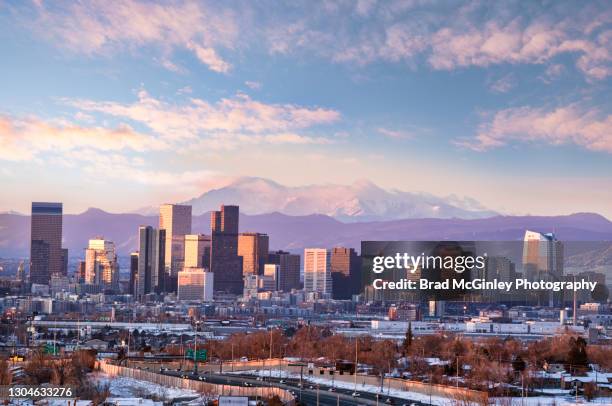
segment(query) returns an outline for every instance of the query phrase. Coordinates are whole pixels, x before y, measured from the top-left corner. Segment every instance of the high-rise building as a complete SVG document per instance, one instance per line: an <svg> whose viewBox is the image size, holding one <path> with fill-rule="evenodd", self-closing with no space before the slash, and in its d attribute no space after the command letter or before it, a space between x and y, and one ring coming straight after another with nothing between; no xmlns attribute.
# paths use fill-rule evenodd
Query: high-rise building
<svg viewBox="0 0 612 406"><path fill-rule="evenodd" d="M16 277L17 281L18 281L22 282L26 280L25 267L25 265L23 261L20 261L18 267Z"/></svg>
<svg viewBox="0 0 612 406"><path fill-rule="evenodd" d="M79 260L76 267L75 274L76 279L78 283L85 283L86 271L86 261L80 260Z"/></svg>
<svg viewBox="0 0 612 406"><path fill-rule="evenodd" d="M129 293L135 296L137 295L138 273L138 266L139 252L132 252L130 255L130 270L129 289Z"/></svg>
<svg viewBox="0 0 612 406"><path fill-rule="evenodd" d="M165 230L159 230L149 226L139 226L139 245L137 291L137 297L140 299L144 295L152 293L164 291L165 285L168 279L165 269L165 249L166 237Z"/></svg>
<svg viewBox="0 0 612 406"><path fill-rule="evenodd" d="M238 255L242 257L243 265L243 275L245 276L251 274L262 275L264 270L265 263L266 265L269 248L269 238L267 234L255 233L240 233L238 239Z"/></svg>
<svg viewBox="0 0 612 406"><path fill-rule="evenodd" d="M238 254L238 233L239 211L238 206L228 206L222 205L220 210L211 212L211 230L212 236L210 269L214 274L215 291L222 291L234 294L242 294L243 290L242 259Z"/></svg>
<svg viewBox="0 0 612 406"><path fill-rule="evenodd" d="M506 257L498 256L488 256L486 259L486 272L485 276L486 280L490 281L495 280L506 282L510 282L515 280L516 278L515 264L511 260Z"/></svg>
<svg viewBox="0 0 612 406"><path fill-rule="evenodd" d="M117 256L115 250L115 246L113 242L100 238L90 239L86 250L85 281L86 284L103 286L108 289L117 289L119 280L119 265L117 261Z"/></svg>
<svg viewBox="0 0 612 406"><path fill-rule="evenodd" d="M554 233L548 233L544 234L527 230L525 233L523 245L523 257L522 259L524 272L527 277L534 278L547 277L553 280L561 280L563 273L563 243L556 239Z"/></svg>
<svg viewBox="0 0 612 406"><path fill-rule="evenodd" d="M361 259L353 248L336 247L331 250L331 255L330 262L333 288L332 297L335 299L343 299L341 300L351 299L352 295L358 293L359 289L359 277L361 273Z"/></svg>
<svg viewBox="0 0 612 406"><path fill-rule="evenodd" d="M211 212L211 230L214 232L223 232L229 234L238 234L239 226L239 207L234 205L222 205L219 211L215 211Z"/></svg>
<svg viewBox="0 0 612 406"><path fill-rule="evenodd" d="M307 248L304 252L304 290L307 292L314 292L332 295L332 282L330 260L331 255L329 250L322 248Z"/></svg>
<svg viewBox="0 0 612 406"><path fill-rule="evenodd" d="M211 237L203 234L186 234L185 238L184 268L208 268L210 264Z"/></svg>
<svg viewBox="0 0 612 406"><path fill-rule="evenodd" d="M63 274L64 269L62 246L62 228L63 208L62 203L33 202L31 214L30 279L31 283L42 284L48 284L52 274Z"/></svg>
<svg viewBox="0 0 612 406"><path fill-rule="evenodd" d="M209 302L213 300L214 273L208 272L203 268L185 267L183 271L179 272L178 277L178 300L183 301L202 301Z"/></svg>
<svg viewBox="0 0 612 406"><path fill-rule="evenodd" d="M268 254L268 263L279 265L278 290L286 292L289 292L293 289L300 289L301 285L300 280L300 256L296 254L291 254L288 252L278 250L280 251L270 252Z"/></svg>
<svg viewBox="0 0 612 406"><path fill-rule="evenodd" d="M263 273L265 286L266 290L279 291L279 284L280 266L276 264L265 264Z"/></svg>
<svg viewBox="0 0 612 406"><path fill-rule="evenodd" d="M160 206L159 223L159 230L165 230L166 241L165 242L165 267L168 274L175 277L184 265L185 241L185 235L191 234L192 214L192 207L187 205L165 204Z"/></svg>

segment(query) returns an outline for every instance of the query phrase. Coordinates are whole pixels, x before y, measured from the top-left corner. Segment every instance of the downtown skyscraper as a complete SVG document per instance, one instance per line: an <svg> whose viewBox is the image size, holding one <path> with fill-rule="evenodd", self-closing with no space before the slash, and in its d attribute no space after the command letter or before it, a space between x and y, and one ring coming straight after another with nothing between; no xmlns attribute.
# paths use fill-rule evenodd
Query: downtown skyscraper
<svg viewBox="0 0 612 406"><path fill-rule="evenodd" d="M278 273L278 288L280 291L289 292L293 289L300 289L301 285L300 280L300 256L296 254L292 254L284 251L276 251L274 252L269 252L267 264L274 264L279 266Z"/></svg>
<svg viewBox="0 0 612 406"><path fill-rule="evenodd" d="M31 234L30 257L30 279L31 283L44 284L49 284L51 275L64 275L65 269L64 265L67 260L67 253L62 250L62 235L63 207L62 203L37 202L33 202L31 212Z"/></svg>
<svg viewBox="0 0 612 406"><path fill-rule="evenodd" d="M211 232L212 236L211 247L210 269L214 274L214 290L226 292L234 294L243 294L243 288L242 259L238 254L238 239L239 207L222 205L219 211L215 211L211 212Z"/></svg>
<svg viewBox="0 0 612 406"><path fill-rule="evenodd" d="M192 207L188 205L164 204L160 206L159 217L159 230L165 230L165 270L167 274L176 279L179 271L181 271L184 265L185 239L185 235L191 234L192 220Z"/></svg>
<svg viewBox="0 0 612 406"><path fill-rule="evenodd" d="M163 291L167 282L165 267L165 249L166 237L165 230L159 230L149 226L141 226L139 229L139 246L136 283L136 296L140 301L144 295Z"/></svg>
<svg viewBox="0 0 612 406"><path fill-rule="evenodd" d="M99 286L105 289L117 290L119 282L119 266L114 243L102 238L89 239L88 249L86 249L85 262L85 272L84 283Z"/></svg>
<svg viewBox="0 0 612 406"><path fill-rule="evenodd" d="M243 275L262 275L267 261L269 246L269 238L267 234L257 233L241 233L238 237L238 255L242 257L243 263Z"/></svg>
<svg viewBox="0 0 612 406"><path fill-rule="evenodd" d="M334 299L344 300L351 299L352 295L358 293L359 287L359 280L361 273L361 259L353 248L336 247L331 250L330 264L333 288L332 295Z"/></svg>
<svg viewBox="0 0 612 406"><path fill-rule="evenodd" d="M315 292L324 295L332 295L332 283L330 259L331 259L330 251L324 248L306 248L304 251L304 290L307 292Z"/></svg>

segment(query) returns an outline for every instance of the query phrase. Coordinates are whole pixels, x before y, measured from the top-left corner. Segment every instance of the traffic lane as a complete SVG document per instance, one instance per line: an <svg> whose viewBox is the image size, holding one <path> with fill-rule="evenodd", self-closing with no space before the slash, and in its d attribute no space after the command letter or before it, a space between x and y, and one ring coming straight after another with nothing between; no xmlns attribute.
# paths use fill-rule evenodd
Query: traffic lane
<svg viewBox="0 0 612 406"><path fill-rule="evenodd" d="M378 394L360 391L357 385L357 392L359 396L353 396L354 390L352 389L332 387L331 385L327 385L319 384L319 392L327 394L327 396L335 397L335 394L340 394L342 399L344 397L372 402L372 404L376 404L377 398L379 405L389 404L394 405L418 406L427 404L416 401L395 397L384 394ZM264 386L271 383L275 386L281 387L284 385L290 390L294 391L298 396L300 390L299 383L299 379L289 378L283 379L281 384L281 378L260 377L254 379L252 375L242 374L231 375L245 381L241 384L247 383L256 386ZM302 392L313 391L316 393L317 385L304 380L303 382ZM223 381L228 375L221 376L217 375L220 383L224 383ZM334 391L329 391L331 387ZM365 402L356 402L362 404Z"/></svg>

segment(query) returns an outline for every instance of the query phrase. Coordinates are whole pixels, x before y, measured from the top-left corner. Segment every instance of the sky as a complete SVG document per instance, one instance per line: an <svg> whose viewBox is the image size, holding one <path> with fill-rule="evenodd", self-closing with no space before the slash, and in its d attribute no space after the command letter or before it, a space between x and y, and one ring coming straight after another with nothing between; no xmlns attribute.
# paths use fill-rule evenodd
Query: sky
<svg viewBox="0 0 612 406"><path fill-rule="evenodd" d="M551 215L596 211L612 220L612 4L605 1L405 1L401 0L208 2L176 1L0 1L0 209L28 213L31 201L63 201L65 212L78 213L92 206L119 213L161 203L186 200L241 176L259 176L290 186L313 184L349 184L365 178L384 188L474 198L483 206L501 213Z"/></svg>

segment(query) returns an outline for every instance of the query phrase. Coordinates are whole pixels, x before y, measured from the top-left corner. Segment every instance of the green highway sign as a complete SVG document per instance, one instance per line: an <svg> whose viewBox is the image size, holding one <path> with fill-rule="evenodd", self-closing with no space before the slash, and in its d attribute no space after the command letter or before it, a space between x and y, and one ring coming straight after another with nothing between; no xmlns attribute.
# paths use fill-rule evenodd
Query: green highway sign
<svg viewBox="0 0 612 406"><path fill-rule="evenodd" d="M48 344L48 343L44 345L44 350L43 350L45 354L56 355L58 354L57 348L52 344Z"/></svg>
<svg viewBox="0 0 612 406"><path fill-rule="evenodd" d="M198 357L194 356L194 350L192 349L187 349L186 353L186 357L193 360L194 359L198 361L206 361L207 359L207 350L205 349L201 349L197 350L197 356Z"/></svg>

